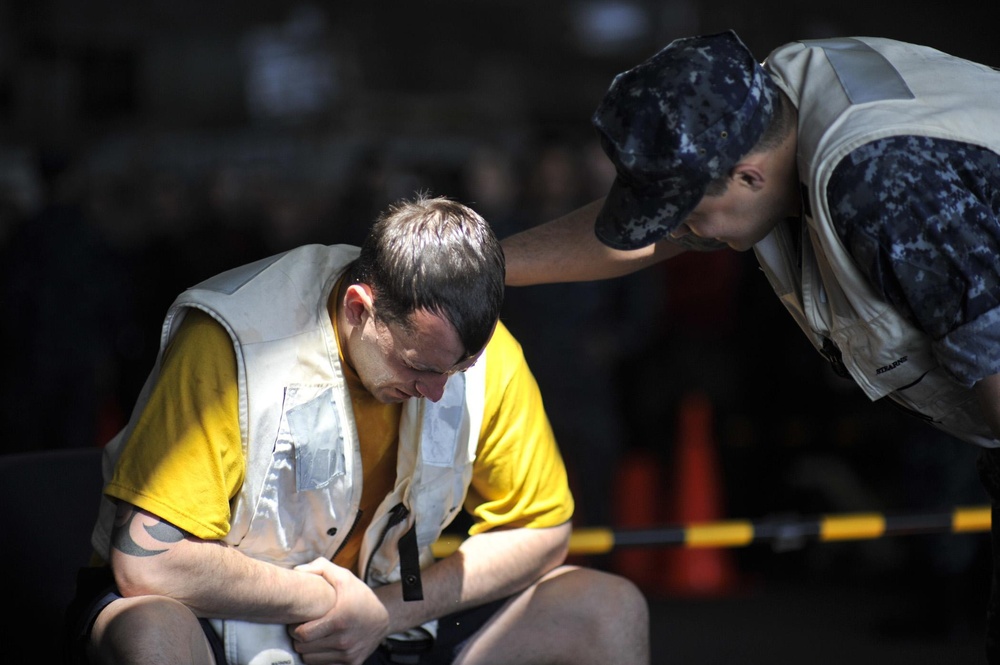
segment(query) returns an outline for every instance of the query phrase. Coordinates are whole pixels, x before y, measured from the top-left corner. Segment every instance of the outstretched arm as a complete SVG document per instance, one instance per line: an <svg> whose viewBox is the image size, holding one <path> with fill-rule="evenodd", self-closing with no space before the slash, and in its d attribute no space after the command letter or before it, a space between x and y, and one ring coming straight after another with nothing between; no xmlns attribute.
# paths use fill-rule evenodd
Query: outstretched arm
<svg viewBox="0 0 1000 665"><path fill-rule="evenodd" d="M663 241L637 250L625 251L613 249L600 242L594 231L594 222L605 200L599 199L564 216L505 238L502 242L507 264L506 283L510 286L523 286L546 283L586 281L616 277L628 274L683 252L683 248L674 243Z"/></svg>

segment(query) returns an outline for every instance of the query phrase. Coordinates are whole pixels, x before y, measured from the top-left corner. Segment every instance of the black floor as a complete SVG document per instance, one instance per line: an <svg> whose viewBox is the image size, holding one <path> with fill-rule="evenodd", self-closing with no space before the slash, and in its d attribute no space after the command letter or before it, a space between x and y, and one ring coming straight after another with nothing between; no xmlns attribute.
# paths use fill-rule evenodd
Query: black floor
<svg viewBox="0 0 1000 665"><path fill-rule="evenodd" d="M783 554L767 554L773 564L765 570L739 574L739 584L715 596L684 596L646 588L651 610L652 662L656 665L691 664L714 665L846 665L984 665L984 609L989 587L988 555L978 555L959 569L922 568L889 558L882 562L890 568L881 568L854 556L840 562L789 560L789 571L781 571Z"/></svg>
<svg viewBox="0 0 1000 665"><path fill-rule="evenodd" d="M735 596L716 599L664 599L651 601L652 657L653 664L756 665L808 664L813 665L967 665L984 663L981 621L959 617L953 626L929 626L907 614L904 602L887 590L855 588L818 583L790 585L783 583L771 583Z"/></svg>

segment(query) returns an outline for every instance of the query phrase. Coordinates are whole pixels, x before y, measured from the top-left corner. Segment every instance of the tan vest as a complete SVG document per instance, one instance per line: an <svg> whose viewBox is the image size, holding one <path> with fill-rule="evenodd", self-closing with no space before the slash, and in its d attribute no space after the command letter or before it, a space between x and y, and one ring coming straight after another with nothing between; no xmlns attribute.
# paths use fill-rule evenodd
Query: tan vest
<svg viewBox="0 0 1000 665"><path fill-rule="evenodd" d="M231 528L223 542L255 558L288 568L320 557L331 558L349 534L360 502L362 469L353 412L326 304L339 277L359 252L356 247L309 245L220 274L182 293L169 309L163 327L160 355L133 414L135 420L157 375L163 352L190 306L203 310L223 325L233 340L238 365L240 427L247 464L245 482L231 506ZM409 399L402 410L396 486L379 506L364 537L359 560L360 575L371 587L402 580L401 565L407 569L403 594L420 595L420 569L433 562L431 547L462 507L470 483L484 410L486 354L470 370L449 377L443 396L437 403L424 399ZM237 621L213 621L222 636L232 663L294 660L284 626L268 626ZM107 552L114 511L112 503L105 498L93 541L99 552ZM133 426L133 421L107 445L104 463L106 481Z"/></svg>
<svg viewBox="0 0 1000 665"><path fill-rule="evenodd" d="M791 43L776 50L766 59L766 68L799 111L798 152L799 177L808 189L808 211L802 229L801 262L797 259L792 229L781 224L753 249L778 296L818 350L828 338L839 350L847 371L871 400L889 397L955 437L986 447L1000 446L986 422L973 391L955 381L934 357L930 339L908 322L874 292L835 234L825 194L830 176L841 159L862 144L887 136L916 135L973 143L1000 153L1000 73L981 65L949 56L933 49L883 39L849 38ZM977 98L967 94L970 88L983 91Z"/></svg>

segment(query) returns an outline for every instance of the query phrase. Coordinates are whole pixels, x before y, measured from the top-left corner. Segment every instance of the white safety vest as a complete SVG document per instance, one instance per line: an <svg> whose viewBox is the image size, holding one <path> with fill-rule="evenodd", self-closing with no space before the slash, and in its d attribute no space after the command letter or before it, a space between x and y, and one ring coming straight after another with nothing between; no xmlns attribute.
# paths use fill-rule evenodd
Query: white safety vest
<svg viewBox="0 0 1000 665"><path fill-rule="evenodd" d="M808 192L801 244L790 235L800 231L781 224L753 249L776 294L818 350L832 342L840 352L846 370L871 400L887 396L953 436L986 447L1000 446L988 426L974 393L951 378L932 353L931 341L875 293L841 243L832 224L826 196L827 183L839 162L860 145L888 136L917 135L966 142L1000 152L1000 72L927 48L885 39L847 38L798 42L776 49L764 65L798 110L798 175ZM971 88L982 92L976 98L967 93Z"/></svg>
<svg viewBox="0 0 1000 665"><path fill-rule="evenodd" d="M327 307L328 298L339 277L360 252L356 247L309 245L225 272L183 292L169 309L163 327L159 356L127 427L107 445L103 464L106 481L158 374L163 353L189 307L207 312L229 332L236 350L240 428L246 461L246 479L238 495L231 503L231 529L222 541L251 557L289 568L319 557L332 558L351 533L362 491L361 459L353 412ZM405 598L420 599L420 569L433 561L431 547L462 507L471 479L484 409L486 355L470 369L449 378L441 400L409 399L403 407L395 487L377 509L363 539L359 563L361 577L372 587L402 580ZM233 621L212 621L222 634L231 663L287 662L294 657L284 627ZM114 510L112 502L105 497L92 543L107 557Z"/></svg>

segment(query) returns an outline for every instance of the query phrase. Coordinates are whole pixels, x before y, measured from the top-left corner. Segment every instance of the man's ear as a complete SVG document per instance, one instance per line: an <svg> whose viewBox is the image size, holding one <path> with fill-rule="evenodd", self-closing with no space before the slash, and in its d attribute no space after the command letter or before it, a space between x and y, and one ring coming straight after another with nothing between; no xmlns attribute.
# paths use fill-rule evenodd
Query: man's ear
<svg viewBox="0 0 1000 665"><path fill-rule="evenodd" d="M358 326L362 324L366 316L373 315L374 299L371 288L367 284L359 283L348 285L345 290L343 298L344 313L348 323L353 326Z"/></svg>
<svg viewBox="0 0 1000 665"><path fill-rule="evenodd" d="M747 187L754 191L758 191L763 188L765 181L764 173L760 166L751 162L741 162L734 167L732 174L732 180L739 186Z"/></svg>

